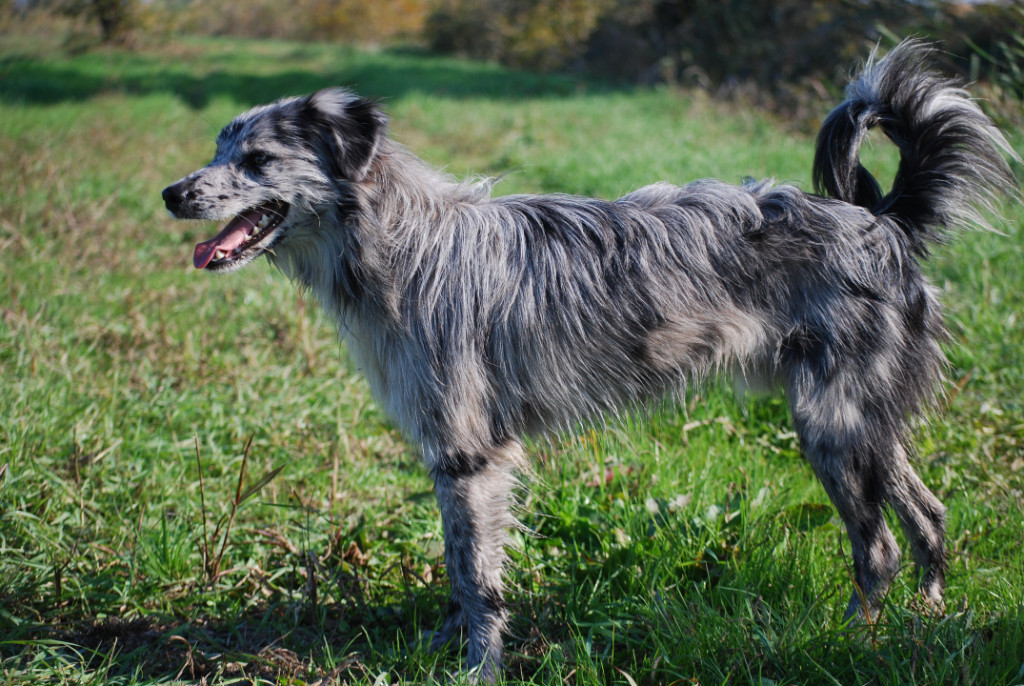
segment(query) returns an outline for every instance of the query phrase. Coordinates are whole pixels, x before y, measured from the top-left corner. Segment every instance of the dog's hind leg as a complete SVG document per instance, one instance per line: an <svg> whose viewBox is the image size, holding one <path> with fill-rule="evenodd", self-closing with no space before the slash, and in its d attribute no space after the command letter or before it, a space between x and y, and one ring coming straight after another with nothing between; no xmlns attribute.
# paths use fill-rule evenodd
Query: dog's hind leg
<svg viewBox="0 0 1024 686"><path fill-rule="evenodd" d="M902 446L897 444L895 451L891 480L887 487L887 501L895 512L909 540L915 562L920 574L919 589L925 601L932 609L941 612L943 608L942 596L945 585L946 558L944 545L945 531L945 508L941 502L923 483L912 467Z"/></svg>
<svg viewBox="0 0 1024 686"><path fill-rule="evenodd" d="M845 524L852 551L855 587L845 614L846 619L862 615L872 622L881 608L881 603L892 579L899 569L900 553L895 538L885 522L883 506L884 491L879 483L865 483L856 481L860 469L875 470L869 463L884 458L869 454L858 456L818 444L804 449L815 471Z"/></svg>
<svg viewBox="0 0 1024 686"><path fill-rule="evenodd" d="M844 522L852 548L855 587L845 617L866 616L870 621L877 613L890 582L898 570L900 554L896 541L885 520L884 510L890 473L892 441L877 441L885 423L871 417L873 410L866 387L852 369L843 370L823 362L821 353L790 360L787 366L787 391L793 419L804 453Z"/></svg>
<svg viewBox="0 0 1024 686"><path fill-rule="evenodd" d="M514 523L511 513L512 492L516 483L515 472L520 463L522 446L515 444L476 454L450 452L439 456L432 467L433 477L444 529L446 565L451 587L448 615L441 630L433 637L431 648L439 648L464 631L467 637L467 664L479 681L489 683L496 679L502 665L502 635L507 619L502 578L507 554L508 530Z"/></svg>

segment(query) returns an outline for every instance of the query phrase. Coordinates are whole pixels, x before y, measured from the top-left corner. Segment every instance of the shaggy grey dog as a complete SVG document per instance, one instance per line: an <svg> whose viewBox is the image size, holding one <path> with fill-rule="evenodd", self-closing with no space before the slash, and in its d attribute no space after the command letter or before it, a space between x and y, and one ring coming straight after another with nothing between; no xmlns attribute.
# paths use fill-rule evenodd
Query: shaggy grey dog
<svg viewBox="0 0 1024 686"><path fill-rule="evenodd" d="M999 191L1017 192L1006 158L1017 158L1005 139L963 91L927 70L928 48L905 42L880 61L872 58L822 128L813 173L822 196L765 181L736 187L712 180L647 186L615 201L561 195L490 197L490 183L457 183L385 137L386 119L376 104L342 90L328 90L251 109L222 129L213 162L164 190L166 206L176 218L230 221L217 236L195 247L194 264L203 270L231 272L263 254L300 286L310 290L333 319L381 405L421 452L435 483L442 518L451 595L447 617L432 641L437 648L465 632L469 665L483 681L494 681L500 668L506 612L502 581L513 487L524 464L522 436L569 428L643 406L721 371L783 387L802 449L846 525L852 548L856 584L847 615L872 614L899 566L900 551L882 513L890 505L908 535L925 601L940 608L944 582L944 509L908 462L908 426L934 395L942 373L944 329L937 292L922 274L919 262L947 230L979 224ZM886 195L857 159L867 129L878 126L899 148L903 157L892 190Z"/></svg>

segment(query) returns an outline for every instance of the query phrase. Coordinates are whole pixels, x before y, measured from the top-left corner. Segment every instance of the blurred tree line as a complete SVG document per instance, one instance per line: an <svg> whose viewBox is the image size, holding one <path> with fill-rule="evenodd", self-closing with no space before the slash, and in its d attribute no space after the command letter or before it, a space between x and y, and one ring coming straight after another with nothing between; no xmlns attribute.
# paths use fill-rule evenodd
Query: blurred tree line
<svg viewBox="0 0 1024 686"><path fill-rule="evenodd" d="M1024 101L1024 4L1017 0L970 2L959 0L436 0L424 26L423 39L435 51L494 60L516 67L584 71L607 79L649 84L662 82L698 86L719 94L739 93L767 106L792 113L846 82L852 67L878 43L890 45L904 36L918 36L941 42L948 69L993 87L994 106L1018 114Z"/></svg>
<svg viewBox="0 0 1024 686"><path fill-rule="evenodd" d="M92 29L98 31L97 40L104 43L130 45L143 36L159 35L168 36L184 33L301 40L324 40L362 44L423 43L423 29L432 4L431 0L295 0L289 3L278 0L0 0L0 18L8 22L43 17L63 17L77 22L79 35Z"/></svg>
<svg viewBox="0 0 1024 686"><path fill-rule="evenodd" d="M160 32L324 40L373 45L414 44L434 51L496 61L514 67L584 73L615 81L696 85L716 93L748 94L761 104L790 112L801 109L801 100L821 96L845 80L853 64L880 41L892 43L897 37L916 35L941 42L949 67L994 89L995 105L1024 103L1024 4L1017 0L625 0L296 0L290 4L275 0L0 0L0 12L10 15L43 12L77 18L97 27L102 41L130 43L134 36Z"/></svg>

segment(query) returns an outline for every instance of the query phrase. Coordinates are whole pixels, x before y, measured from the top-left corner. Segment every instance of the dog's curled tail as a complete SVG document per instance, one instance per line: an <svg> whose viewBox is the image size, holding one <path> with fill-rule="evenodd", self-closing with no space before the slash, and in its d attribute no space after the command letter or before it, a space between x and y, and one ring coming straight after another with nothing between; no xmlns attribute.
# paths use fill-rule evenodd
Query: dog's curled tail
<svg viewBox="0 0 1024 686"><path fill-rule="evenodd" d="M992 211L998 193L1017 195L1018 186L1006 158L1021 161L1004 136L964 90L930 70L927 65L934 50L919 41L904 41L879 61L873 53L860 75L847 87L846 100L828 115L819 133L813 171L816 191L869 209L874 215L890 217L905 231L915 252L926 254L928 241L942 241L948 230L973 226L987 227L983 212ZM859 162L859 148L868 131L878 125L900 150L901 159L891 192L884 195L877 181Z"/></svg>

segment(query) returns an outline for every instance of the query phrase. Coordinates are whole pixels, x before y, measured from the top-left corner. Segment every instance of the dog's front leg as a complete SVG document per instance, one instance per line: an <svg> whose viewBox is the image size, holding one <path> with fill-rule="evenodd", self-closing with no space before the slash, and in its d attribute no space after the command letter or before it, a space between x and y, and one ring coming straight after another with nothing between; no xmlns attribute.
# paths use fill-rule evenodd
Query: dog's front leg
<svg viewBox="0 0 1024 686"><path fill-rule="evenodd" d="M513 524L510 507L519 447L513 451L506 447L479 453L450 452L439 456L432 468L444 532L446 565L451 587L448 615L442 628L432 639L432 648L441 647L463 631L467 634L468 647L466 664L478 681L485 683L494 683L502 666L502 635L507 617L503 594L502 576L506 558L506 546L509 526Z"/></svg>

